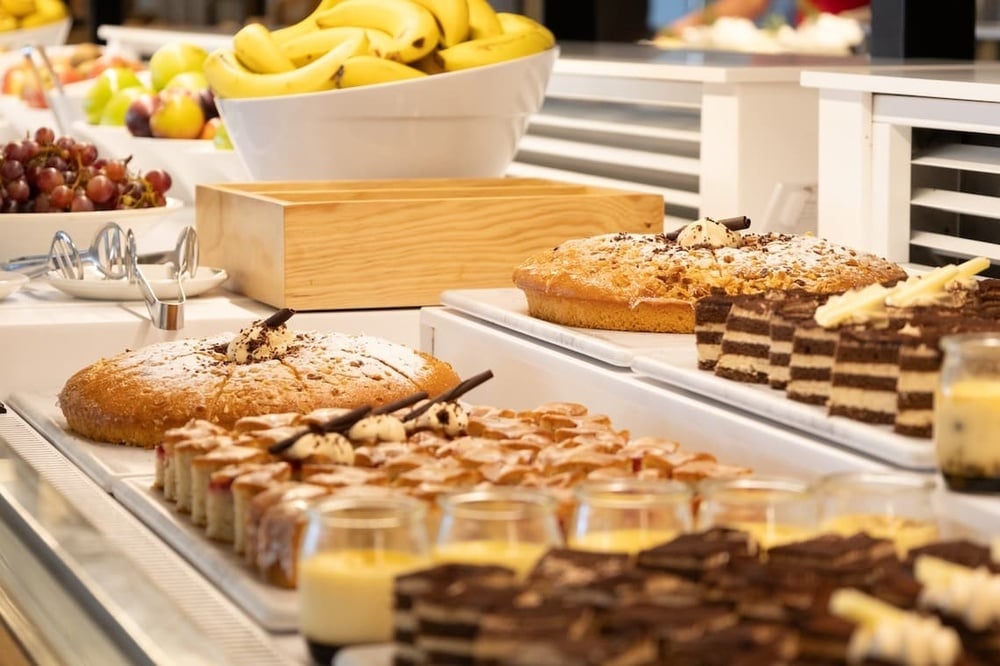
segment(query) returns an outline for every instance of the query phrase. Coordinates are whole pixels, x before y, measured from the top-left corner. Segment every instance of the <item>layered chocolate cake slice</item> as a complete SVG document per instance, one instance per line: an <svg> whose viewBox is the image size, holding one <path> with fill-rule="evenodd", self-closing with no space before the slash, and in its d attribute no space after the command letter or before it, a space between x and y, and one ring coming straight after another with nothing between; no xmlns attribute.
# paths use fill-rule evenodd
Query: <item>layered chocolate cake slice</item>
<svg viewBox="0 0 1000 666"><path fill-rule="evenodd" d="M830 395L833 361L839 335L838 330L829 330L821 326L812 318L799 320L793 336L786 389L786 395L789 399L809 404L826 406Z"/></svg>
<svg viewBox="0 0 1000 666"><path fill-rule="evenodd" d="M719 292L714 293L697 301L694 306L695 325L694 330L697 350L698 368L704 370L713 370L720 355L723 337L725 331L727 318L730 312L735 296Z"/></svg>
<svg viewBox="0 0 1000 666"><path fill-rule="evenodd" d="M668 542L640 552L637 556L637 563L639 567L671 573L695 580L700 580L711 571L723 568L738 560L756 558L758 550L757 544L744 532L732 529L717 527L702 532L683 534Z"/></svg>
<svg viewBox="0 0 1000 666"><path fill-rule="evenodd" d="M867 423L890 424L895 422L897 398L898 361L902 335L896 330L856 330L848 329L840 332L831 373L831 389L828 403L830 416L842 416Z"/></svg>
<svg viewBox="0 0 1000 666"><path fill-rule="evenodd" d="M776 301L780 296L780 292L766 295L740 296L734 300L727 318L719 356L714 371L717 376L736 381L751 383L768 383L768 377L770 338L770 317Z"/></svg>
<svg viewBox="0 0 1000 666"><path fill-rule="evenodd" d="M785 300L775 306L770 320L769 331L770 342L768 360L768 384L774 389L785 390L789 381L794 334L801 323L812 319L818 305L822 302L822 298L817 296L797 296Z"/></svg>

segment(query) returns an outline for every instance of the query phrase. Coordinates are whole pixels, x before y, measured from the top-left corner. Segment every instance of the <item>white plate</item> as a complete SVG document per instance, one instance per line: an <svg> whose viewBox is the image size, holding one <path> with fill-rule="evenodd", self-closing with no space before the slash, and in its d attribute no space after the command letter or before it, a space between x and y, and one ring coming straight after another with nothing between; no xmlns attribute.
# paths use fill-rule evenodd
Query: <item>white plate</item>
<svg viewBox="0 0 1000 666"><path fill-rule="evenodd" d="M20 273L8 271L0 271L0 299L6 298L16 292L29 281L28 277Z"/></svg>
<svg viewBox="0 0 1000 666"><path fill-rule="evenodd" d="M49 251L53 235L60 230L68 233L81 251L89 246L95 235L107 222L115 221L125 229L132 228L141 242L144 232L165 218L174 214L185 205L177 198L168 197L165 206L137 209L64 213L18 213L0 214L0 262L28 255L45 254Z"/></svg>
<svg viewBox="0 0 1000 666"><path fill-rule="evenodd" d="M94 266L85 266L85 279L79 280L65 278L58 271L51 271L45 275L48 282L68 295L83 299L123 301L143 299L139 285L125 280L110 280L102 277ZM179 297L176 280L170 276L171 267L167 265L152 264L139 266L158 299L173 300ZM228 277L226 270L206 267L199 267L194 277L183 281L185 297L195 297L222 284Z"/></svg>
<svg viewBox="0 0 1000 666"><path fill-rule="evenodd" d="M522 291L513 287L492 289L452 290L443 292L440 299L443 304L489 322L528 336L617 367L628 367L635 355L645 350L687 345L688 336L663 333L649 333L578 328L564 326L535 318L528 314L527 302Z"/></svg>
<svg viewBox="0 0 1000 666"><path fill-rule="evenodd" d="M805 404L786 398L784 393L765 385L751 384L728 380L697 368L697 353L692 335L690 344L685 350L663 350L636 355L631 364L635 372L668 384L720 402L728 406L808 433L831 443L897 466L920 470L930 470L936 467L932 440L910 437L894 433L891 426L868 424L838 416L829 416L824 407Z"/></svg>

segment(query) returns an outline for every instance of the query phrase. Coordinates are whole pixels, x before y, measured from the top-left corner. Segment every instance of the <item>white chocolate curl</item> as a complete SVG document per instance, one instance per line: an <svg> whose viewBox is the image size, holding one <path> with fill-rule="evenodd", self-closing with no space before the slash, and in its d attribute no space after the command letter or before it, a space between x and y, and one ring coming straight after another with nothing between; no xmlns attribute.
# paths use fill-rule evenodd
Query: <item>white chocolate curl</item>
<svg viewBox="0 0 1000 666"><path fill-rule="evenodd" d="M227 357L229 361L239 364L245 364L278 358L286 354L295 338L295 334L283 324L276 327L267 326L260 320L242 329L230 342L227 348Z"/></svg>
<svg viewBox="0 0 1000 666"><path fill-rule="evenodd" d="M742 246L743 240L741 233L729 229L725 226L709 218L705 218L688 224L678 233L677 242L683 248L704 247L718 248L727 247L738 248Z"/></svg>

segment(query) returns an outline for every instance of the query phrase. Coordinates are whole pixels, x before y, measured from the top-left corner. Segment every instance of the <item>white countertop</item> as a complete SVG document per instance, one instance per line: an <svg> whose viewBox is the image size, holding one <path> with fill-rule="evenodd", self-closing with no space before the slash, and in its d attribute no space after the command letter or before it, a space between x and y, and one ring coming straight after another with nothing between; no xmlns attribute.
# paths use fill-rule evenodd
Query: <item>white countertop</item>
<svg viewBox="0 0 1000 666"><path fill-rule="evenodd" d="M882 66L871 66L845 70L808 70L801 73L801 84L806 87L901 95L996 102L1000 100L1000 62L981 61L960 66L915 65L910 67Z"/></svg>
<svg viewBox="0 0 1000 666"><path fill-rule="evenodd" d="M271 315L276 309L220 288L185 303L185 327L178 331L163 331L152 326L143 302L89 301L69 297L42 281L37 280L0 302L0 400L14 391L56 391L71 373L102 357L155 342L192 337L201 337L238 329L249 322ZM415 348L419 347L419 311L415 309L298 312L290 324L298 330L336 331L353 334L373 335Z"/></svg>

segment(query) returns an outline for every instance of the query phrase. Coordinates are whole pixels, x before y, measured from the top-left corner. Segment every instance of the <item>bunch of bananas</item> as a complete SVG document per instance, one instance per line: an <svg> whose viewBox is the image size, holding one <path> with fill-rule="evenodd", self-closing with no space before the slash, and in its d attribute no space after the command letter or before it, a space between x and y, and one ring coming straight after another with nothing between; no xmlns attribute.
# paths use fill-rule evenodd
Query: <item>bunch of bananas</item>
<svg viewBox="0 0 1000 666"><path fill-rule="evenodd" d="M495 12L487 0L322 0L313 12L299 23L272 31L259 24L250 24L237 31L231 47L211 52L202 69L215 95L224 98L260 97L313 92L417 78L437 73L465 69L530 55L551 48L556 41L552 33L534 20L518 14Z"/></svg>
<svg viewBox="0 0 1000 666"><path fill-rule="evenodd" d="M62 20L68 16L68 11L62 0L0 0L0 32L6 32L15 30L32 28Z"/></svg>

